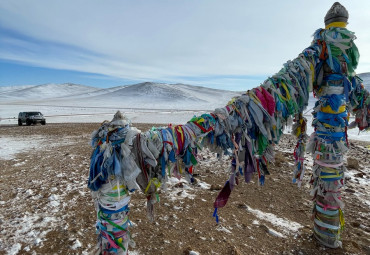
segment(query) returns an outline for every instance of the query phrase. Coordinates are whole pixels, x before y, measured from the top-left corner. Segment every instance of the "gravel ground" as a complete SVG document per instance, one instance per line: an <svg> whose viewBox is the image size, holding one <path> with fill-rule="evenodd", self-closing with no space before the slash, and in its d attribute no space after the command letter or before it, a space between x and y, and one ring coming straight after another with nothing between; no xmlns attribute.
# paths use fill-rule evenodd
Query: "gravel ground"
<svg viewBox="0 0 370 255"><path fill-rule="evenodd" d="M370 194L369 190L370 174L370 156L369 143L351 140L352 150L347 156L360 164L351 168L346 178L347 184L343 197L346 204L345 213L346 223L342 249L327 249L317 244L312 238L310 215L312 206L307 181L300 189L291 183L293 160L292 152L295 142L291 136L285 135L277 148L276 162L270 168L271 175L267 177L265 187L258 186L256 176L250 184L242 182L234 190L226 207L219 210L220 224L216 224L213 216L213 202L226 179L229 160L226 156L219 161L214 153L205 150L200 153L203 158L196 171L197 184L191 185L185 181L171 182L167 191L160 194L161 202L155 205L156 213L156 222L149 222L146 216L146 200L143 194L136 192L132 195L130 218L133 224L131 230L136 246L130 254L189 254L189 250L203 254L370 254ZM90 192L86 187L91 149L89 143L91 132L99 127L98 123L48 124L44 126L0 126L1 151L0 156L0 254L91 254L95 249L96 237L94 224L96 217ZM150 128L151 124L133 124L144 131ZM307 161L309 168L312 161Z"/></svg>

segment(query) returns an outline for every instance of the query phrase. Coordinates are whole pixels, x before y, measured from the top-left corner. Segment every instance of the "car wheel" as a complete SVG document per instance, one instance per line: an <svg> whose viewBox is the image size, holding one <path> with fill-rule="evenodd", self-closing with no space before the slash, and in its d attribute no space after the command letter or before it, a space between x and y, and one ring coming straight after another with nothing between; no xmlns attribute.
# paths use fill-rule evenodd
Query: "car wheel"
<svg viewBox="0 0 370 255"><path fill-rule="evenodd" d="M29 126L31 125L31 121L30 120L26 120L26 125Z"/></svg>
<svg viewBox="0 0 370 255"><path fill-rule="evenodd" d="M41 121L41 125L45 125L46 123L46 121Z"/></svg>
<svg viewBox="0 0 370 255"><path fill-rule="evenodd" d="M18 126L22 126L22 123L20 119L18 119Z"/></svg>

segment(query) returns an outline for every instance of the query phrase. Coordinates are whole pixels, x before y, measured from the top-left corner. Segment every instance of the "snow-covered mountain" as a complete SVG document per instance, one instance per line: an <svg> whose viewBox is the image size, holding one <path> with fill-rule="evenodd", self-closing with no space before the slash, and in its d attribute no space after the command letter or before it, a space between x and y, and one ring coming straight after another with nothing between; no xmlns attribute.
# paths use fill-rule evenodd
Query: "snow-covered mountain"
<svg viewBox="0 0 370 255"><path fill-rule="evenodd" d="M3 95L8 93L22 90L28 88L35 86L33 85L16 85L14 86L0 86L0 95Z"/></svg>
<svg viewBox="0 0 370 255"><path fill-rule="evenodd" d="M153 123L183 123L192 118L193 115L214 110L216 108L225 106L231 98L240 94L240 93L229 91L213 89L182 84L170 84L146 82L127 86L119 86L105 89L73 84L46 84L34 86L22 86L2 87L0 91L0 116L1 124L15 124L19 112L28 111L39 111L44 114L48 122L101 122L106 119L111 119L114 113L118 110L122 111L127 117L136 122Z"/></svg>
<svg viewBox="0 0 370 255"><path fill-rule="evenodd" d="M37 101L47 99L65 97L76 95L84 94L94 92L100 89L88 86L69 83L60 84L56 84L50 83L52 84L33 85L21 86L1 87L0 94L0 98L3 100L20 101L24 101L28 100Z"/></svg>
<svg viewBox="0 0 370 255"><path fill-rule="evenodd" d="M0 87L0 102L19 103L32 102L33 104L67 106L92 107L97 107L101 106L117 108L121 107L126 108L134 108L179 109L205 109L210 110L215 106L224 104L234 96L240 94L236 92L208 88L183 84L171 84L147 82L137 84L124 86L118 86L104 89L88 86L68 83L62 84L53 84L31 85ZM359 74L365 86L370 91L370 72ZM316 99L310 98L310 106Z"/></svg>
<svg viewBox="0 0 370 255"><path fill-rule="evenodd" d="M0 101L20 104L25 102L39 105L62 106L117 108L164 109L184 109L211 110L215 107L220 107L227 103L230 99L240 93L181 84L169 84L161 83L146 82L127 86L121 86L103 89L81 85L71 84L48 84L33 86L19 87L3 87L3 92L0 91Z"/></svg>
<svg viewBox="0 0 370 255"><path fill-rule="evenodd" d="M104 94L104 96L112 99L117 100L121 99L128 100L131 98L141 98L148 99L159 102L162 101L169 102L183 100L188 101L204 101L197 97L196 93L190 93L188 88L182 88L178 85L174 85L158 83L145 82L124 87L114 91ZM202 92L197 91L197 95Z"/></svg>

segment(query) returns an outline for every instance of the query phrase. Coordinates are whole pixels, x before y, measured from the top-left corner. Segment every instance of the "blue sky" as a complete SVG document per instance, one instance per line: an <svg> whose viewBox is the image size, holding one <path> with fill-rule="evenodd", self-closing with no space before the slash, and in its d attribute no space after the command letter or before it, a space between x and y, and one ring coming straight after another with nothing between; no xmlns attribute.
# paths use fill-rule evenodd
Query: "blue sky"
<svg viewBox="0 0 370 255"><path fill-rule="evenodd" d="M184 1L130 1L120 0L100 1L96 0L56 1L36 0L32 1L22 0L7 1L0 0L0 86L69 82L100 87L108 87L147 81L174 83L183 83L230 90L245 90L259 85L263 80L277 72L287 60L294 58L311 43L313 31L323 26L323 18L333 2L316 0L308 1L245 1L219 1L215 0L199 1L194 0ZM370 1L365 0L351 1L340 1L348 10L350 15L348 28L357 34L356 44L360 50L361 57L357 73L370 72L370 35L369 31L370 17Z"/></svg>
<svg viewBox="0 0 370 255"><path fill-rule="evenodd" d="M0 86L15 85L31 85L51 83L61 84L64 83L71 83L88 85L98 87L110 87L120 85L125 85L137 83L137 80L124 79L119 77L109 76L102 74L96 74L76 71L47 68L29 65L21 63L2 61L0 61Z"/></svg>

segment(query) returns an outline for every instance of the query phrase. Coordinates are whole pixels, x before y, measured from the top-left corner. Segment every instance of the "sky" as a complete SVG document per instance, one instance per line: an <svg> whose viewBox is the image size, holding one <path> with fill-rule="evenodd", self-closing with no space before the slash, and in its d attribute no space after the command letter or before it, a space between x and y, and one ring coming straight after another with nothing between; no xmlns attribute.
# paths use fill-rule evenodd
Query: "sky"
<svg viewBox="0 0 370 255"><path fill-rule="evenodd" d="M237 91L249 89L257 86L270 76L278 72L285 62L296 57L302 50L310 45L315 30L324 27L324 16L334 1L313 0L309 1L298 0L272 1L260 0L256 1L240 0L229 1L209 0L188 0L184 1L168 0L145 1L141 0L72 0L55 1L45 0L0 0L0 86L25 85L34 85L48 83L73 83L105 88L148 81L170 83L182 83ZM370 72L370 14L370 0L346 0L341 2L349 12L349 20L348 29L355 32L357 37L356 43L361 55L357 73Z"/></svg>

